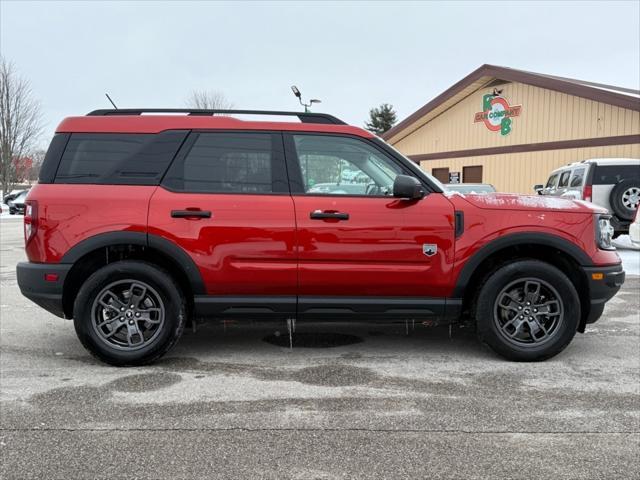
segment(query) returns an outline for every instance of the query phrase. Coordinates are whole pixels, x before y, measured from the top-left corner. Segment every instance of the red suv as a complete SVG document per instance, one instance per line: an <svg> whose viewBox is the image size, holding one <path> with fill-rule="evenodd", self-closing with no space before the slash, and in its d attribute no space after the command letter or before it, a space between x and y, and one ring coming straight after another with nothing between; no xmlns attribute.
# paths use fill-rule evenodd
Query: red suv
<svg viewBox="0 0 640 480"><path fill-rule="evenodd" d="M70 117L61 123L47 153L39 182L27 196L24 225L27 259L16 268L21 293L50 312L73 320L79 339L96 357L114 365L139 365L158 359L176 343L187 321L206 318L268 319L294 321L331 320L402 321L411 319L445 323L468 319L474 322L480 339L508 359L529 361L547 359L564 349L575 335L601 316L605 302L619 290L625 275L611 242L612 230L606 210L578 201L556 198L500 194L464 195L452 192L371 133L324 114L307 113L204 110L199 111L155 110L100 110L83 117ZM246 121L219 114L296 115L301 122Z"/></svg>

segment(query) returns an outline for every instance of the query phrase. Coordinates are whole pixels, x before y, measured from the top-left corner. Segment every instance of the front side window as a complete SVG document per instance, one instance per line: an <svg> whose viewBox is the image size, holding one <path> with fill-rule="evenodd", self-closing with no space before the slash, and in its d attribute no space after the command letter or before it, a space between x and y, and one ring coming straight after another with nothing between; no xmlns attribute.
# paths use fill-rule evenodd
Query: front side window
<svg viewBox="0 0 640 480"><path fill-rule="evenodd" d="M555 187L558 176L558 174L554 174L550 176L545 187L546 188L548 189L553 188Z"/></svg>
<svg viewBox="0 0 640 480"><path fill-rule="evenodd" d="M269 133L242 133L214 132L210 133L198 133L194 142L186 154L181 158L176 159L162 183L167 187L188 192L261 194L279 192L287 191L286 177L281 178L281 171L284 167L284 161L280 155L274 155L274 143L273 135Z"/></svg>
<svg viewBox="0 0 640 480"><path fill-rule="evenodd" d="M360 140L347 137L323 135L293 135L294 143L302 177L304 191L309 194L350 195L383 196L392 195L395 177L403 172L401 168L393 161L375 148Z"/></svg>

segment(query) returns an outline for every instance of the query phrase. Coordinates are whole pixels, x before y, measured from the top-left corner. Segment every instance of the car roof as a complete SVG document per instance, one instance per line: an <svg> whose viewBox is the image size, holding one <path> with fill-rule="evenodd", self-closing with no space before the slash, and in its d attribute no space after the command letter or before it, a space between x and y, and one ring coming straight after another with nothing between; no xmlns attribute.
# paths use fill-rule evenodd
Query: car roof
<svg viewBox="0 0 640 480"><path fill-rule="evenodd" d="M552 171L549 176L563 171L572 169L580 166L584 166L589 164L604 165L640 165L640 159L624 158L593 158L578 162L574 162L558 168Z"/></svg>
<svg viewBox="0 0 640 480"><path fill-rule="evenodd" d="M244 120L228 116L186 115L152 115L118 115L96 116L74 116L66 118L57 126L56 133L157 133L168 130L198 129L209 130L258 130L304 132L333 133L349 134L367 138L376 137L372 133L358 127L340 124L264 121Z"/></svg>

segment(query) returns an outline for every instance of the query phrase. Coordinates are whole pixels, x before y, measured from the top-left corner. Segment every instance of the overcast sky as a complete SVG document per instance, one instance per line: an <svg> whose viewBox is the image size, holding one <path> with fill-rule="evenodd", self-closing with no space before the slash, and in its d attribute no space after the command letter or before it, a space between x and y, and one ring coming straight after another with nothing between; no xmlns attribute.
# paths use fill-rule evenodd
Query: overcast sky
<svg viewBox="0 0 640 480"><path fill-rule="evenodd" d="M323 99L317 110L331 113L353 124L362 125L370 108L384 102L394 104L400 120L484 63L494 64L640 89L640 2L446 2L358 2L354 3L268 2L248 3L200 2L33 2L0 0L0 50L32 84L33 93L42 103L48 138L62 118L109 106L103 94L108 91L120 107L182 107L191 89L221 90L238 109L299 109L289 87L297 84L305 97Z"/></svg>

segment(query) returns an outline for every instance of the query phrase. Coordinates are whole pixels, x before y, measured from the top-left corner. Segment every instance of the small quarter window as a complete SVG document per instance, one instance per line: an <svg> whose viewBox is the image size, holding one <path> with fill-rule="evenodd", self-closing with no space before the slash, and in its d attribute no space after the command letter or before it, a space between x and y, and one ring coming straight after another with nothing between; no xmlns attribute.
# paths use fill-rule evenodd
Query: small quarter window
<svg viewBox="0 0 640 480"><path fill-rule="evenodd" d="M159 134L128 134L96 133L92 134L78 133L71 134L61 159L55 177L55 183L74 184L157 185L187 134L185 131L167 131Z"/></svg>

